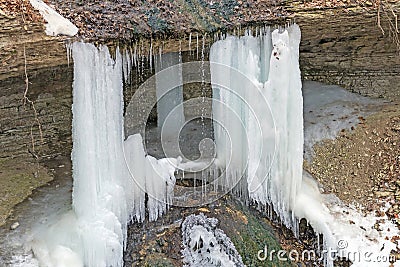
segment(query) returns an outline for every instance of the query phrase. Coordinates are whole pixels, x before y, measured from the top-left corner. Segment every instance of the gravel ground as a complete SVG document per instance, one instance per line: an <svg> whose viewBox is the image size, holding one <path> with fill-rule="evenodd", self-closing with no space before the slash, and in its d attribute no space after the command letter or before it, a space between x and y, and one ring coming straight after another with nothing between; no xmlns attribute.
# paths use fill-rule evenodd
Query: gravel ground
<svg viewBox="0 0 400 267"><path fill-rule="evenodd" d="M315 156L311 162L306 162L305 167L323 186L326 193L333 193L348 204L361 205L366 212L376 211L380 215L379 208L389 204L386 214L400 226L399 212L400 198L400 105L396 103L387 106L381 111L365 118L358 118L362 121L351 131L343 130L336 139L324 141L314 146Z"/></svg>

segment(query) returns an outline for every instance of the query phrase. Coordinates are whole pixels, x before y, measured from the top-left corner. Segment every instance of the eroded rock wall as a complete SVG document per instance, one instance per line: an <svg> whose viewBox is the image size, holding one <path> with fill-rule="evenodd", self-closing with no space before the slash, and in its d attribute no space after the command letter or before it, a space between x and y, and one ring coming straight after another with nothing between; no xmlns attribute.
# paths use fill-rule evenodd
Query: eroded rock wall
<svg viewBox="0 0 400 267"><path fill-rule="evenodd" d="M382 26L386 30L384 36L377 24L377 13L357 8L352 9L338 9L308 12L297 12L296 19L302 30L302 40L300 50L300 63L304 79L339 85L351 91L374 97L381 97L391 100L400 100L400 57L386 21L382 15Z"/></svg>
<svg viewBox="0 0 400 267"><path fill-rule="evenodd" d="M29 157L33 158L38 157L53 157L59 154L69 154L71 146L71 120L72 114L71 110L72 100L72 68L63 66L49 69L43 69L39 72L33 71L29 71L29 79L28 98L34 102L35 111L29 102L24 103L23 98L24 92L26 88L24 78L20 76L9 78L5 80L0 80L0 158Z"/></svg>
<svg viewBox="0 0 400 267"><path fill-rule="evenodd" d="M40 22L23 21L22 17L12 17L0 13L0 81L13 76L23 75L25 67L25 58L28 75L31 70L36 70L58 66L67 64L66 50L64 42L65 38L59 37L57 38L44 35L44 24Z"/></svg>

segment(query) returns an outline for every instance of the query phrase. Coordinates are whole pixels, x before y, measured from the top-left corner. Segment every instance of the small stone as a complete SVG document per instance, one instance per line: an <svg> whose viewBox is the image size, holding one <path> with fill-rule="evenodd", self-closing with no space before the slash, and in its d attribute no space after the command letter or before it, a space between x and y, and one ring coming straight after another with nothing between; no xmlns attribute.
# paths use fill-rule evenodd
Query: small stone
<svg viewBox="0 0 400 267"><path fill-rule="evenodd" d="M16 229L20 226L19 222L14 222L16 223L13 223L10 227L11 230L15 230Z"/></svg>
<svg viewBox="0 0 400 267"><path fill-rule="evenodd" d="M375 192L375 194L379 197L386 197L391 195L393 193L385 191L383 192Z"/></svg>

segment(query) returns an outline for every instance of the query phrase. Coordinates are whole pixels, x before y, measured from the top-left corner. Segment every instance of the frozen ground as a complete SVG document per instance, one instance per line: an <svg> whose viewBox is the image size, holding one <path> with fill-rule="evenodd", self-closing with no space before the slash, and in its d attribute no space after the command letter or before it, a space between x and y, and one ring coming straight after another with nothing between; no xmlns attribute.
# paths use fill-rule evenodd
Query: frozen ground
<svg viewBox="0 0 400 267"><path fill-rule="evenodd" d="M379 99L373 99L355 94L335 85L328 85L312 81L303 81L303 88L304 110L304 145L305 159L310 160L313 154L312 150L312 146L323 139L334 139L342 129L349 130L360 122L359 118L364 117L374 112L379 111L386 101Z"/></svg>

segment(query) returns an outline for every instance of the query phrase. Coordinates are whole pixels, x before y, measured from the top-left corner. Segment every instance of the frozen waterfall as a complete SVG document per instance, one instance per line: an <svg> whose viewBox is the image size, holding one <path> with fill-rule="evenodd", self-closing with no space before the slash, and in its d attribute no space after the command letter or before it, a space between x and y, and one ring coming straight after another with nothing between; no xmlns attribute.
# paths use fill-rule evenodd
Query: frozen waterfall
<svg viewBox="0 0 400 267"><path fill-rule="evenodd" d="M277 29L272 32L267 28L253 34L249 31L242 37L228 36L214 43L210 52L211 77L214 97L213 104L214 131L217 154L215 162L219 171L218 185L233 188L233 193L238 193L259 204L270 206L284 224L297 234L298 220L305 218L317 234L323 234L323 245L319 250L325 266L334 266L335 257L347 258L353 262L351 266L387 266L391 251L397 246L389 239L398 233L394 224L388 222L377 231L374 226L374 215L363 215L354 208L343 205L334 195L321 194L317 182L302 170L303 154L303 103L299 65L299 46L301 34L298 26L295 24L285 29ZM394 266L400 266L397 261Z"/></svg>
<svg viewBox="0 0 400 267"><path fill-rule="evenodd" d="M122 81L122 60L119 51L117 51L115 60L112 59L107 47L103 46L98 49L94 45L82 43L75 43L72 48L74 61L73 106L73 148L72 152L73 170L73 209L77 217L81 233L80 238L82 242L84 263L88 266L123 266L122 257L127 224L132 208L132 179L127 179L129 174L125 165L123 149L123 122Z"/></svg>
<svg viewBox="0 0 400 267"><path fill-rule="evenodd" d="M73 197L72 210L54 222L42 225L36 229L30 245L41 267L106 267L110 266L115 267L123 266L123 252L126 246L127 224L132 220L141 221L145 220L145 209L147 208L150 220L155 220L166 211L171 203L175 181L174 172L177 159L157 159L145 155L141 136L138 134L130 136L124 141L123 92L123 75L122 56L118 48L115 54L115 59L112 58L107 47L78 42L71 45L74 62L73 102L73 120L72 124L73 136L72 162L73 166ZM145 197L146 193L148 197L147 207Z"/></svg>
<svg viewBox="0 0 400 267"><path fill-rule="evenodd" d="M292 212L296 196L302 181L303 139L303 117L302 113L303 105L299 64L298 60L299 56L300 29L297 25L293 25L286 29L271 32L269 28L263 29L254 36L249 31L243 37L229 36L213 44L210 51L211 71L211 77L214 95L213 112L215 139L217 150L217 165L222 170L224 183L231 187L237 183L242 187L241 192L248 193L250 199L262 204L270 204L287 226L292 228L294 216ZM243 176L247 182L240 181Z"/></svg>
<svg viewBox="0 0 400 267"><path fill-rule="evenodd" d="M180 65L182 61L180 53L176 52L170 52L164 54L156 55L154 60L155 64L156 81L157 109L158 126L161 132L161 128L167 138L171 139L179 135L179 131L184 124L185 119L184 114L183 105L181 105L183 101L182 74L182 66ZM163 72L161 71L170 67L174 67L174 72ZM166 77L166 73L168 73L169 77ZM170 123L165 123L167 121Z"/></svg>
<svg viewBox="0 0 400 267"><path fill-rule="evenodd" d="M346 241L347 246L339 251L343 253L364 252L371 248L384 256L389 255L394 246L387 241L382 249L376 240L382 241L383 235L376 231L361 214L339 205L335 198L322 195L316 183L311 177L303 176L303 103L299 65L299 44L301 35L299 27L295 24L288 27L272 31L266 27L253 33L248 30L244 36L226 36L212 45L210 52L211 81L213 90L212 111L216 156L210 168L203 172L213 182L201 184L224 192L231 191L264 207L269 206L285 225L297 232L297 219L306 218L316 232L324 234L324 248L338 249L338 241ZM123 80L127 81L137 56L126 51L122 53L117 47L115 55L111 55L107 47L78 42L71 45L74 62L73 103L73 149L72 153L73 173L73 198L72 209L62 216L51 221L41 222L34 230L28 246L32 249L41 267L123 267L123 251L127 244L127 226L129 222L154 221L167 212L174 199L175 169L188 170L200 163L188 161L181 163L182 157L157 159L145 153L144 141L134 126L128 132L124 123L130 119L134 122L141 112L136 109L124 119ZM230 241L216 229L216 221L192 216L183 225L186 263L220 263L225 261L232 265L241 266L240 255L232 250ZM164 71L164 76L156 76L152 93L157 97L169 88L175 88L174 92L167 97L159 108L159 123L171 117L176 121L167 130L172 135L185 119L182 108L172 108L183 101L182 93L184 68L178 64L178 73L172 75L155 61L155 69ZM218 247L223 253L210 254L205 248L206 254L200 255L196 247L199 240L208 240L211 247L220 239L226 241ZM350 218L361 222L372 229L366 233L356 225L349 224ZM333 260L324 259L327 266L333 266ZM201 82L205 83L206 79L203 68ZM182 62L174 55L171 62ZM236 258L230 262L226 261L232 254ZM375 266L360 261L361 266ZM385 226L391 234L397 233ZM169 114L174 109L177 116ZM207 190L201 189L202 196ZM176 68L166 68L171 72Z"/></svg>
<svg viewBox="0 0 400 267"><path fill-rule="evenodd" d="M74 143L72 156L73 164L74 189L73 194L73 208L80 222L82 233L81 238L83 242L84 261L87 266L123 266L122 255L126 239L127 223L132 219L143 222L145 215L145 208L148 208L149 220L155 220L165 212L171 202L175 180L174 174L175 168L170 162L177 164L176 159L157 159L145 155L141 136L138 134L128 137L124 142L123 115L122 56L117 49L114 61L105 46L97 48L90 44L74 43L73 54L75 65L73 118L73 139ZM147 207L145 207L145 196L146 192L148 197Z"/></svg>

